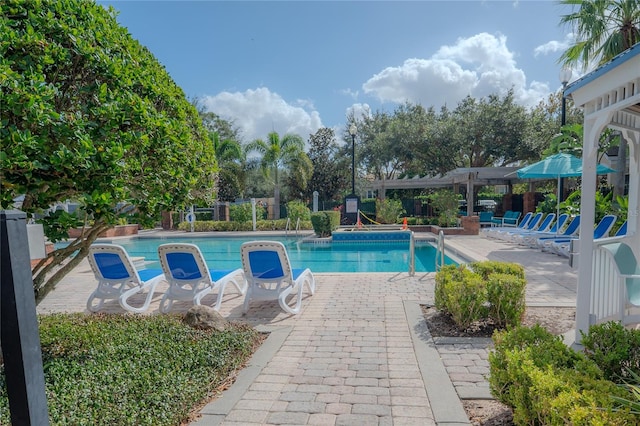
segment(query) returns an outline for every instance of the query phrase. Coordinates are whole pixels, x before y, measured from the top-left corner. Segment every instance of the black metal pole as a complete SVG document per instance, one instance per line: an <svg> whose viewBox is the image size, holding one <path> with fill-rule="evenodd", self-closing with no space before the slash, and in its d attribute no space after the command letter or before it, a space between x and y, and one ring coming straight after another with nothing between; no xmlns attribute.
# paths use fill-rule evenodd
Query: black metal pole
<svg viewBox="0 0 640 426"><path fill-rule="evenodd" d="M564 94L564 91L568 83L563 82L562 94L561 115L561 128L566 124L566 98ZM564 178L560 178L559 181L558 193L558 197L557 203L562 202L564 197L563 198L564 190L563 191L564 183Z"/></svg>
<svg viewBox="0 0 640 426"><path fill-rule="evenodd" d="M562 99L561 116L561 126L564 126L566 123L566 98L564 95L564 89L566 88L566 84L564 84L563 87Z"/></svg>
<svg viewBox="0 0 640 426"><path fill-rule="evenodd" d="M352 134L352 183L352 194L355 195L355 136L356 135Z"/></svg>
<svg viewBox="0 0 640 426"><path fill-rule="evenodd" d="M5 367L5 373L11 420L13 425L33 425L44 426L49 424L42 359L29 252L25 213L17 210L8 211L0 210L0 249L1 253L0 306L0 338Z"/></svg>

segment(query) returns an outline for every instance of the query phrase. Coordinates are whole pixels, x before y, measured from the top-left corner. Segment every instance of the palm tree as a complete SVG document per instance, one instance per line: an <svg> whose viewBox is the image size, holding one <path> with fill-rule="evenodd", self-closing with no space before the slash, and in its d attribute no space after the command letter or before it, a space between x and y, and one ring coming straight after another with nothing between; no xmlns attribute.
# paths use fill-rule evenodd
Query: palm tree
<svg viewBox="0 0 640 426"><path fill-rule="evenodd" d="M242 165L245 159L245 154L240 143L232 139L221 140L219 132L211 130L210 134L219 168L218 183L218 200L229 201L241 194L244 190L244 169Z"/></svg>
<svg viewBox="0 0 640 426"><path fill-rule="evenodd" d="M602 65L617 55L640 41L640 0L561 0L560 4L580 7L577 11L563 16L560 23L572 26L576 42L561 55L559 60L563 65L572 66L582 63L583 72L587 70L590 65Z"/></svg>
<svg viewBox="0 0 640 426"><path fill-rule="evenodd" d="M285 134L281 139L276 131L269 133L267 141L257 139L247 145L246 152L249 153L254 151L259 153L262 157L260 163L260 167L265 177L273 179L274 189L274 215L277 220L280 216L280 181L279 176L281 169L287 169L302 182L307 182L310 178L312 174L313 168L312 162L304 152L304 141L300 136L292 134Z"/></svg>
<svg viewBox="0 0 640 426"><path fill-rule="evenodd" d="M575 38L575 44L571 46L561 55L559 62L565 66L573 66L581 63L584 72L592 65L602 65L640 41L640 0L561 0L560 4L572 6L580 6L578 10L561 18L561 24L566 24L572 26ZM621 136L618 151L618 169L614 186L614 195L623 195L626 164L627 141Z"/></svg>

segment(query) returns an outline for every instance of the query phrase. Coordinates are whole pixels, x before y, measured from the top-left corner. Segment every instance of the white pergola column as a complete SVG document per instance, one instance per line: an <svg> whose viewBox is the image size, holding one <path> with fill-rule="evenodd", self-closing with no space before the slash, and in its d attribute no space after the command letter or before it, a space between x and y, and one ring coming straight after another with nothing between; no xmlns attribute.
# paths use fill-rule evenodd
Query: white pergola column
<svg viewBox="0 0 640 426"><path fill-rule="evenodd" d="M583 163L581 190L581 205L580 212L581 216L579 238L579 258L576 309L576 325L575 339L578 343L581 338L581 331L586 333L591 324L590 317L590 305L592 273L593 227L595 220L595 196L597 188L597 164L598 144L600 135L610 119L610 114L601 114L591 119L585 119L584 126L583 155L582 159Z"/></svg>

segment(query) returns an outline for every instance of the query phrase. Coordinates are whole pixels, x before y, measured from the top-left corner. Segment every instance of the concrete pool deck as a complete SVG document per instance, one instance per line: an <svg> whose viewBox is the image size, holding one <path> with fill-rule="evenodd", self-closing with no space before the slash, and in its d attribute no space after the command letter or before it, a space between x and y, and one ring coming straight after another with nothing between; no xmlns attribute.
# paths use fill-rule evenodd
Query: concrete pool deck
<svg viewBox="0 0 640 426"><path fill-rule="evenodd" d="M200 418L191 424L199 426L216 425L312 424L331 425L437 425L469 425L461 400L491 398L487 383L489 339L433 339L424 323L420 305L433 303L434 273L417 273L414 277L404 273L360 273L344 274L316 273L317 286L316 295L305 297L300 315L291 316L283 312L276 303L253 304L246 317L241 314L243 298L230 291L225 297L220 313L229 320L246 322L269 333L269 337L238 376L234 384L200 411ZM526 300L528 306L575 306L577 273L569 267L565 258L478 236L446 236L446 246L468 259L517 262L525 267L527 278ZM38 307L38 313L63 312L86 312L85 303L96 283L86 259L55 288ZM163 289L160 284L148 313L156 314ZM107 312L123 312L116 302L104 304ZM187 311L189 304L176 304L175 312Z"/></svg>

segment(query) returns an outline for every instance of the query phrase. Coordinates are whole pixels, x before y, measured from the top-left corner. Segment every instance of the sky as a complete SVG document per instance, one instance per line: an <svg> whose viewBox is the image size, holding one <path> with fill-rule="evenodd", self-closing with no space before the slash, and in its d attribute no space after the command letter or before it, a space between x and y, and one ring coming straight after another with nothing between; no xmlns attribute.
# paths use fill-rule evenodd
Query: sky
<svg viewBox="0 0 640 426"><path fill-rule="evenodd" d="M512 87L517 103L532 107L561 88L559 57L572 40L571 28L560 25L561 16L571 11L556 1L480 1L213 1L105 0L98 3L116 9L118 23L127 28L132 36L149 49L190 99L198 99L202 106L230 121L237 127L244 142L267 138L268 132L299 134L305 141L321 127L332 127L340 139L345 132L348 114L367 114L377 111L393 112L401 103L408 102L438 109L444 105L452 109L466 96L481 98L493 93L503 94ZM571 81L580 77L575 69Z"/></svg>

